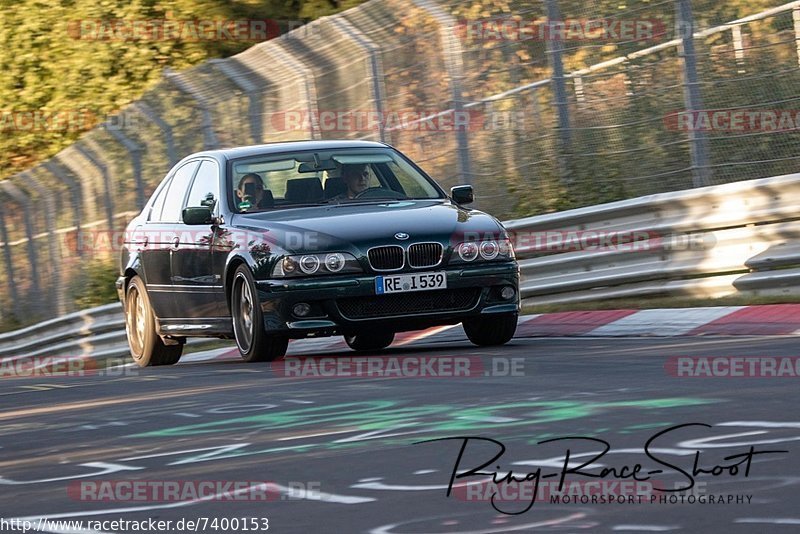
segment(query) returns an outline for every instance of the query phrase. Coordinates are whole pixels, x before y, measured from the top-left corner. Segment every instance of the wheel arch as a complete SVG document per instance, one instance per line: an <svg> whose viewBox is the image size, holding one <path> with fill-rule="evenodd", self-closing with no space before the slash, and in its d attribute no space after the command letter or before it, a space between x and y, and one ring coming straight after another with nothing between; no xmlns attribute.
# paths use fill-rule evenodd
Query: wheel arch
<svg viewBox="0 0 800 534"><path fill-rule="evenodd" d="M231 289L235 272L240 265L250 265L243 256L233 256L228 262L226 266L224 284L224 291L229 312L231 308Z"/></svg>

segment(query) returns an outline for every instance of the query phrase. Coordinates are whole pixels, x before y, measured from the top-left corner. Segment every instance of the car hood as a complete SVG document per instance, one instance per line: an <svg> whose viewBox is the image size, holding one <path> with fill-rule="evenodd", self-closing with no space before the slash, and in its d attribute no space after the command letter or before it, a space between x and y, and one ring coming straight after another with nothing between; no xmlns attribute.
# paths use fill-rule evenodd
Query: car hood
<svg viewBox="0 0 800 534"><path fill-rule="evenodd" d="M445 244L459 242L466 237L470 239L487 236L499 237L504 231L496 219L480 211L466 209L446 201L393 201L367 204L343 204L236 215L233 225L237 228L262 234L266 240L290 252L357 248L363 251L378 244L438 241ZM409 235L407 240L398 240L394 235L401 232Z"/></svg>

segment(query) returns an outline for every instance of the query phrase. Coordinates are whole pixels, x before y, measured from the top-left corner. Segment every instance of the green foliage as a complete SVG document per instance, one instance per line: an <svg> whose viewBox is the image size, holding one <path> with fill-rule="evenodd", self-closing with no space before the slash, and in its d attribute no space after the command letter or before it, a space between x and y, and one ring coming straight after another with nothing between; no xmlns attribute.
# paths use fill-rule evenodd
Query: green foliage
<svg viewBox="0 0 800 534"><path fill-rule="evenodd" d="M87 128L74 127L67 131L46 131L15 127L7 122L0 130L0 179L29 167L71 144L90 126L133 101L160 79L165 68L184 69L212 58L229 56L252 46L254 42L239 40L148 39L132 40L115 39L99 40L93 38L91 21L195 20L201 21L254 20L272 19L283 31L287 21L306 21L359 4L362 0L347 0L342 2L287 0L79 0L0 0L0 106L0 112L75 113L87 118Z"/></svg>
<svg viewBox="0 0 800 534"><path fill-rule="evenodd" d="M70 296L73 300L77 309L89 308L111 303L117 301L118 297L116 291L115 282L118 275L118 268L116 258L96 258L87 262L79 275L70 282Z"/></svg>

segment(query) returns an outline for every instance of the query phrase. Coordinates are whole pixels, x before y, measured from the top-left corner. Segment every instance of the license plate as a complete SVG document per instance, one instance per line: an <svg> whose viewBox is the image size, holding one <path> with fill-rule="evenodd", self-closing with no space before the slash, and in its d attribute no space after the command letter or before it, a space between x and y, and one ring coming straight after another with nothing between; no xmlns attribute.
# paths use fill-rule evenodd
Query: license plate
<svg viewBox="0 0 800 534"><path fill-rule="evenodd" d="M375 281L375 286L376 294L382 294L419 291L442 289L447 287L446 276L445 272L441 271L439 272L418 273L387 276L378 276Z"/></svg>

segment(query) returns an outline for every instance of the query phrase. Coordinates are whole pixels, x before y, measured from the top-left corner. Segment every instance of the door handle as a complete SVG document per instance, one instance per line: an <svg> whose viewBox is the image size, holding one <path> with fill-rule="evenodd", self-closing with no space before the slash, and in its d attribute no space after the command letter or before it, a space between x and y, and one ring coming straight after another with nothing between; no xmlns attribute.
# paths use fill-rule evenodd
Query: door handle
<svg viewBox="0 0 800 534"><path fill-rule="evenodd" d="M140 238L136 237L137 230L131 238L130 245L136 250L140 250L146 248L148 244L149 239L147 235L145 235Z"/></svg>
<svg viewBox="0 0 800 534"><path fill-rule="evenodd" d="M180 242L180 238L177 236L171 240L172 247L171 245L172 250L176 250L179 248Z"/></svg>

